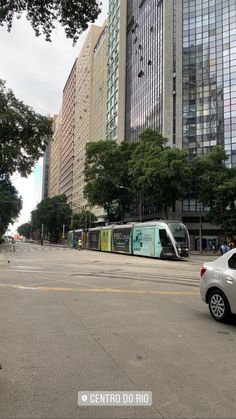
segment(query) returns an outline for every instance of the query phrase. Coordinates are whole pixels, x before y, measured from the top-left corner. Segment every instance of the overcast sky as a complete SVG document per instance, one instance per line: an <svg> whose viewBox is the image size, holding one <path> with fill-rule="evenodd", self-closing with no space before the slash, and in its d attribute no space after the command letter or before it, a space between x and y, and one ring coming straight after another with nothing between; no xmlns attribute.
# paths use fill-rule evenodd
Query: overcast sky
<svg viewBox="0 0 236 419"><path fill-rule="evenodd" d="M52 115L58 113L62 102L62 91L75 59L78 55L86 35L86 32L82 34L75 47L72 46L72 41L65 38L63 29L58 26L53 34L51 43L45 41L44 36L36 37L33 30L27 20L23 18L14 22L12 30L9 34L5 27L0 27L0 46L1 50L0 71L0 78L6 81L7 87L12 89L17 97L22 100L28 105L32 106L34 110L44 115ZM23 198L23 209L18 220L14 227L28 221L30 217L31 210L35 207L39 200L39 192L36 187L37 181L33 174L27 179L23 179L15 174L13 183ZM107 15L108 5L108 0L103 0L102 11L96 23L102 25ZM43 164L40 160L39 165Z"/></svg>

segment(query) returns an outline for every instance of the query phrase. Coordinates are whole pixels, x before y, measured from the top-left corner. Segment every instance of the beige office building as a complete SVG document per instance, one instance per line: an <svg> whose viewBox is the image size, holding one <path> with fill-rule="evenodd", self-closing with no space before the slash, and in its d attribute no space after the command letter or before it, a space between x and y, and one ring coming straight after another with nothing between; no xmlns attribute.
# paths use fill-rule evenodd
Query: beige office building
<svg viewBox="0 0 236 419"><path fill-rule="evenodd" d="M75 210L85 209L87 205L87 200L83 197L83 192L85 184L84 179L84 169L86 144L92 140L92 124L93 102L92 98L93 88L94 58L94 48L97 43L103 28L92 24L76 62L75 108L74 129L74 151L73 180L73 191L72 202Z"/></svg>
<svg viewBox="0 0 236 419"><path fill-rule="evenodd" d="M108 70L107 93L107 115L106 138L109 140L114 140L119 143L125 140L125 103L126 91L125 93L126 85L126 34L127 4L127 0L109 0L109 19L108 42Z"/></svg>
<svg viewBox="0 0 236 419"><path fill-rule="evenodd" d="M93 87L92 97L93 101L92 116L92 141L102 140L106 139L106 117L107 95L107 59L108 37L108 25L106 20L102 31L96 45L94 49L94 58L93 56L94 64Z"/></svg>
<svg viewBox="0 0 236 419"><path fill-rule="evenodd" d="M49 182L48 195L51 199L51 197L56 196L60 194L60 158L61 152L60 147L61 149L62 129L62 108L57 116L56 114L53 118L53 133L51 143L50 163L49 166Z"/></svg>
<svg viewBox="0 0 236 419"><path fill-rule="evenodd" d="M75 104L76 82L76 65L77 61L76 59L63 91L62 116L62 136L60 154L60 194L66 194L68 203L72 203L73 185L73 178L74 156L75 112Z"/></svg>

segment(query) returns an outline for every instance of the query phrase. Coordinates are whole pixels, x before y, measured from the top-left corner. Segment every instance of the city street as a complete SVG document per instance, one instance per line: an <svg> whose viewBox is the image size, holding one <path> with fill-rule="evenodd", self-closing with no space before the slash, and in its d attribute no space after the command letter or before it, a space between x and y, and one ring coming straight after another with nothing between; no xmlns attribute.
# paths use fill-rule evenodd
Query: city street
<svg viewBox="0 0 236 419"><path fill-rule="evenodd" d="M9 252L11 244L0 245L0 334L1 338L0 353L0 418L211 418L236 418L236 402L235 395L236 379L235 366L236 326L234 320L230 325L219 324L212 319L199 294L199 271L203 260L213 260L215 256L194 255L187 261L168 261L129 256L24 243L16 243L16 253ZM152 407L79 407L77 401L78 391L152 391Z"/></svg>

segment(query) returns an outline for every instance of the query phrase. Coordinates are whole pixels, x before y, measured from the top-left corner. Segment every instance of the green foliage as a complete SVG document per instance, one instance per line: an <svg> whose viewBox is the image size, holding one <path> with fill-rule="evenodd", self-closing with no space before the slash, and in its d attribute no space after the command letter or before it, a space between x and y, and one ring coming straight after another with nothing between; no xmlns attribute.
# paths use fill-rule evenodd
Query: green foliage
<svg viewBox="0 0 236 419"><path fill-rule="evenodd" d="M60 195L54 197L43 200L38 204L35 210L31 212L31 220L32 228L35 232L37 230L41 231L42 223L44 226L44 235L49 237L52 242L57 242L62 235L62 227L64 223L68 231L71 223L71 210L70 206L66 202L66 195Z"/></svg>
<svg viewBox="0 0 236 419"><path fill-rule="evenodd" d="M199 200L205 205L209 205L211 206L215 198L215 188L220 185L229 178L230 174L230 170L225 166L225 162L227 158L226 154L223 148L217 146L213 148L211 152L203 156L195 158L192 162L192 170L194 182L194 189L196 193Z"/></svg>
<svg viewBox="0 0 236 419"><path fill-rule="evenodd" d="M25 223L21 225L20 225L17 230L20 235L23 236L28 239L31 237L32 231L32 227L31 223Z"/></svg>
<svg viewBox="0 0 236 419"><path fill-rule="evenodd" d="M112 141L100 141L96 142L87 143L86 151L85 172L84 170L86 185L84 191L84 193L91 205L98 205L104 208L107 213L109 222L113 219L114 213L118 213L118 218L123 218L124 212L128 206L132 199L132 192L130 188L131 180L131 175L129 167L129 163L132 153L136 146L136 143L123 143L120 145Z"/></svg>
<svg viewBox="0 0 236 419"><path fill-rule="evenodd" d="M20 202L20 198L18 195L17 191L7 176L4 180L0 180L0 236L2 235L10 223L13 223L16 219L21 209L19 204Z"/></svg>
<svg viewBox="0 0 236 419"><path fill-rule="evenodd" d="M85 188L85 195L91 204L101 206L107 211L109 221L123 218L124 212L128 209L134 198L139 198L139 202L150 202L168 219L168 208L172 207L176 200L180 200L187 196L191 187L193 196L205 205L211 207L208 216L209 221L222 226L225 231L231 233L236 232L236 217L235 213L236 193L236 171L225 166L227 157L224 150L220 147L216 147L208 154L197 158L189 162L187 154L183 150L167 147L167 140L151 129L147 129L140 136L140 141L133 143L125 142L119 145L114 142L102 141L88 144L86 154L85 177L87 184Z"/></svg>
<svg viewBox="0 0 236 419"><path fill-rule="evenodd" d="M168 217L168 207L172 206L176 200L181 199L185 196L188 190L191 170L188 160L187 155L184 151L176 149L172 149L166 146L167 140L155 131L151 130L145 130L140 136L140 140L131 160L131 168L133 175L133 187L140 196L144 197L147 202L152 202L161 213L162 211L167 219Z"/></svg>
<svg viewBox="0 0 236 419"><path fill-rule="evenodd" d="M23 176L27 176L31 171L36 161L42 156L51 133L51 121L46 117L44 117L34 112L33 109L26 105L21 101L17 99L12 91L6 89L4 82L0 80L0 179L5 177L6 174L12 174L17 171Z"/></svg>
<svg viewBox="0 0 236 419"><path fill-rule="evenodd" d="M82 31L86 30L88 26L88 22L94 22L100 13L99 2L95 0L48 0L44 1L40 0L0 0L0 25L6 24L9 32L11 30L14 17L20 18L23 13L26 12L26 17L30 22L35 32L36 36L40 36L42 32L45 36L47 41L51 41L51 34L57 20L63 26L67 37L73 39L74 43L76 42Z"/></svg>
<svg viewBox="0 0 236 419"><path fill-rule="evenodd" d="M150 143L154 145L154 147L158 147L163 150L169 140L164 137L158 132L150 128L146 128L139 136L139 139L143 147L145 147L145 145L149 145L150 147Z"/></svg>
<svg viewBox="0 0 236 419"><path fill-rule="evenodd" d="M230 169L225 166L225 162L227 158L225 151L220 147L214 147L213 150L204 156L196 158L193 162L192 167L196 187L195 187L197 196L200 202L209 207L209 212L206 218L211 223L218 225L228 234L236 234L236 174L235 169Z"/></svg>
<svg viewBox="0 0 236 419"><path fill-rule="evenodd" d="M236 178L235 176L231 179L227 180L223 183L215 188L215 198L213 204L210 209L210 211L207 217L208 220L213 223L220 226L225 233L229 235L233 235L236 234Z"/></svg>
<svg viewBox="0 0 236 419"><path fill-rule="evenodd" d="M72 228L75 229L83 229L85 230L94 226L94 222L98 219L97 218L93 213L88 210L81 211L83 212L73 214L73 221Z"/></svg>

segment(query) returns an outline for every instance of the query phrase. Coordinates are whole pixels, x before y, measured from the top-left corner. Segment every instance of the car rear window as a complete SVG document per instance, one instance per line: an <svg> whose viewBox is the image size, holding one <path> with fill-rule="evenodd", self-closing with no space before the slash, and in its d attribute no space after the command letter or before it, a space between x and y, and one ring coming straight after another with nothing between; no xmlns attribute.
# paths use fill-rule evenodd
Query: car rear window
<svg viewBox="0 0 236 419"><path fill-rule="evenodd" d="M236 254L233 254L229 260L228 263L229 268L232 269L236 269Z"/></svg>

